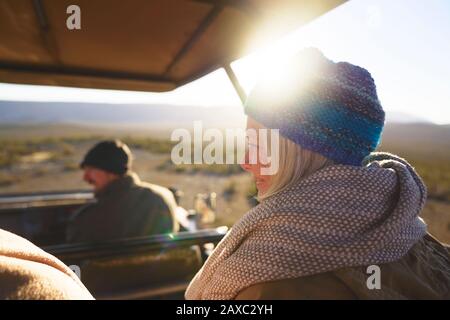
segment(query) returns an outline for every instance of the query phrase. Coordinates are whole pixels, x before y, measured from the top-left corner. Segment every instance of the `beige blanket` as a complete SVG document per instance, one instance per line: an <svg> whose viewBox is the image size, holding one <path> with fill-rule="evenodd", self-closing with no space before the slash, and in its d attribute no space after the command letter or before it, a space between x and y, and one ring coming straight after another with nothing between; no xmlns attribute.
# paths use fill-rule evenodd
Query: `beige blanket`
<svg viewBox="0 0 450 320"><path fill-rule="evenodd" d="M0 299L94 299L89 292L74 273L58 259L42 250L25 239L9 232L0 229Z"/></svg>

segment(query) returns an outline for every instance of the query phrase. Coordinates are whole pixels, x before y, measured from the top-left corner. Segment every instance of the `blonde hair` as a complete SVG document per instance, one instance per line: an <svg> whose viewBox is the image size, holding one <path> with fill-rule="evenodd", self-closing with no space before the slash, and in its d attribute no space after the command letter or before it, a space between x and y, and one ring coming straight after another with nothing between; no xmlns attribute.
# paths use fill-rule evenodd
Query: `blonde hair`
<svg viewBox="0 0 450 320"><path fill-rule="evenodd" d="M279 167L277 173L271 177L271 184L267 191L263 194L257 197L259 201L266 199L295 184L318 170L334 163L333 161L315 152L303 148L289 139L279 136Z"/></svg>

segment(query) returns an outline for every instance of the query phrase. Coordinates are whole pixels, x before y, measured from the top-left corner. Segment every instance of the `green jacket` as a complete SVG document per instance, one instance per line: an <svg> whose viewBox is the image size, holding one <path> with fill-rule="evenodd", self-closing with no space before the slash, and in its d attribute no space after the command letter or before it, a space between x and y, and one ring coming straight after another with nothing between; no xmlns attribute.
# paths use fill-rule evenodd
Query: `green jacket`
<svg viewBox="0 0 450 320"><path fill-rule="evenodd" d="M450 265L449 250L429 235L427 235L414 245L407 255L397 261L380 265L380 289L369 289L367 285L368 279L373 273L367 273L367 266L361 267L344 268L330 272L293 279L288 279L257 284L242 290L234 299L241 300L267 300L282 299L287 300L316 299L320 300L327 299L450 299Z"/></svg>
<svg viewBox="0 0 450 320"><path fill-rule="evenodd" d="M166 188L157 185L141 182L136 174L131 173L114 181L96 195L96 202L82 207L70 220L67 232L67 241L72 243L79 242L94 242L114 239L135 237L174 232L178 231L178 224L175 218L176 203L172 193Z"/></svg>

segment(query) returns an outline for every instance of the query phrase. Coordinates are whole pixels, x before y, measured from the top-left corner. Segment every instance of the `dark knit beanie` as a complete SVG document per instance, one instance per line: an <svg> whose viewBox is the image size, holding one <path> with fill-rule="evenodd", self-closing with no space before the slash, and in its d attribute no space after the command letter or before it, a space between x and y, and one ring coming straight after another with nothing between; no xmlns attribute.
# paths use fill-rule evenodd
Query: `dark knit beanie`
<svg viewBox="0 0 450 320"><path fill-rule="evenodd" d="M127 145L118 140L111 140L107 141L102 141L89 150L81 164L80 167L90 166L120 175L124 174L131 169L132 161L132 157L131 152Z"/></svg>
<svg viewBox="0 0 450 320"><path fill-rule="evenodd" d="M265 79L259 82L251 92L245 104L245 113L268 128L280 129L280 134L306 149L316 152L340 164L361 165L362 160L377 147L380 140L385 118L385 114L377 96L375 83L368 71L362 68L346 62L340 62L336 63L328 59L318 49L310 48L302 51L286 65L285 76L278 79Z"/></svg>

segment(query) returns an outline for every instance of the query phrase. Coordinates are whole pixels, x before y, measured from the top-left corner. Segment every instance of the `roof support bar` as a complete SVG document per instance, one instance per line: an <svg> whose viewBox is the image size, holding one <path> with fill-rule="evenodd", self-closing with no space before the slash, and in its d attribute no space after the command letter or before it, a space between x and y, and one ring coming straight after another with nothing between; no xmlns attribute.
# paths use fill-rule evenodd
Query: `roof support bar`
<svg viewBox="0 0 450 320"><path fill-rule="evenodd" d="M221 12L224 8L221 6L214 6L206 16L195 31L191 37L183 46L178 52L175 56L171 62L167 67L163 75L169 74L172 69L189 51L204 33L206 30L212 23Z"/></svg>
<svg viewBox="0 0 450 320"><path fill-rule="evenodd" d="M48 21L46 13L41 0L33 0L33 6L39 23L41 36L44 43L44 45L47 49L50 55L53 59L59 63L61 63L61 60L59 56L59 52L57 44L55 39L51 33L50 27Z"/></svg>
<svg viewBox="0 0 450 320"><path fill-rule="evenodd" d="M230 64L227 64L222 67L224 68L238 95L243 105L245 103L247 96L244 90L239 82Z"/></svg>
<svg viewBox="0 0 450 320"><path fill-rule="evenodd" d="M48 24L46 15L44 10L42 4L41 0L33 0L33 4L40 26L43 30L47 30L48 28Z"/></svg>
<svg viewBox="0 0 450 320"><path fill-rule="evenodd" d="M249 1L233 0L192 0L190 1L201 3L213 5L217 6L221 6L225 8L230 8L238 10L246 14L249 18L253 17L255 18L259 16L259 12L258 7L254 5L250 2Z"/></svg>

